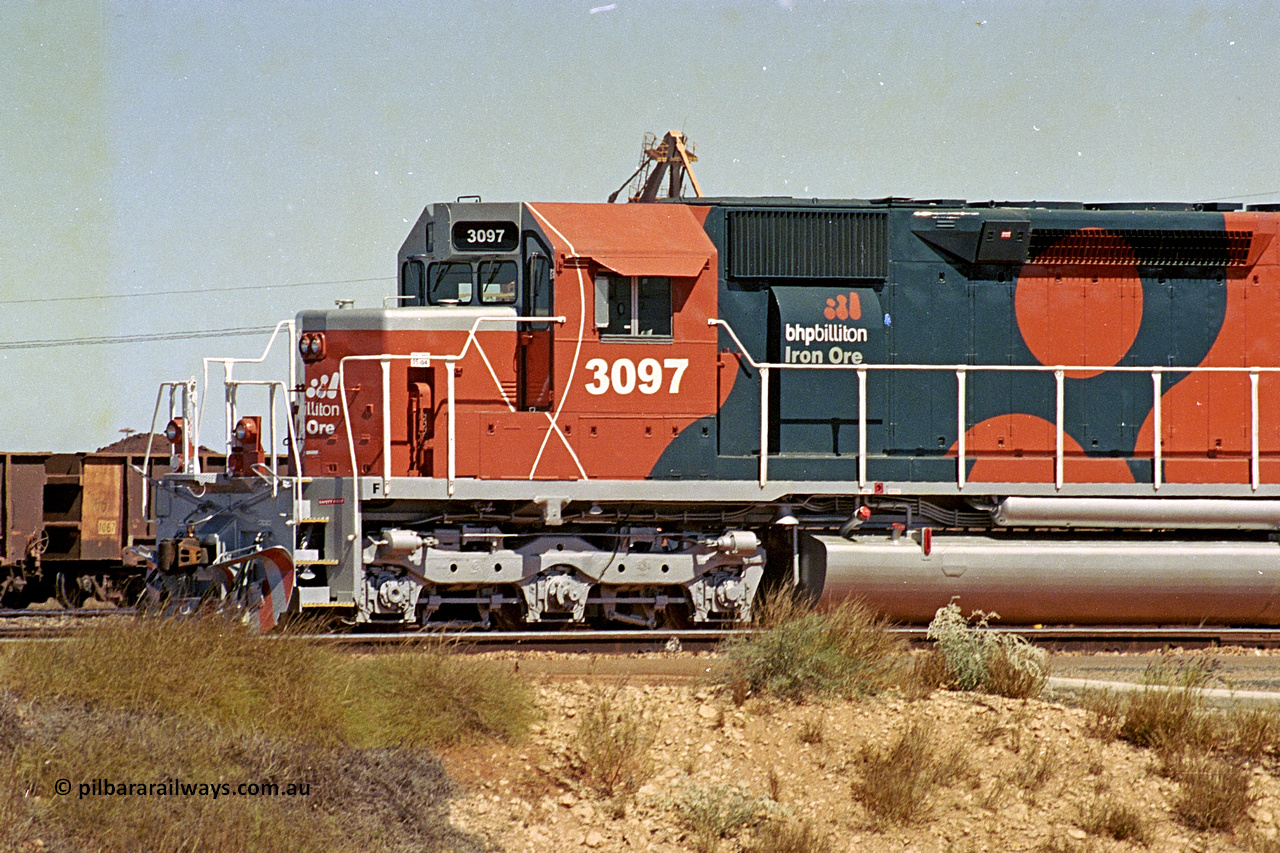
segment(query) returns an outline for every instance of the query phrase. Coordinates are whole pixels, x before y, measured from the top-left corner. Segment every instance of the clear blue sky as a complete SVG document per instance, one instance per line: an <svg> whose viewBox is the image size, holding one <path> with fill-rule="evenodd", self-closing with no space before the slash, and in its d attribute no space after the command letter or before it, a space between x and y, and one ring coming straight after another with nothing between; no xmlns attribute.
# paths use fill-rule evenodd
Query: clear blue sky
<svg viewBox="0 0 1280 853"><path fill-rule="evenodd" d="M829 2L761 0L567 0L563 2L183 2L16 0L0 8L0 310L6 332L0 339L0 451L93 449L149 424L159 381L201 376L201 356L258 355L265 336L156 340L156 336L260 327L343 297L370 308L394 290L395 252L424 204L472 193L490 200L602 201L637 165L642 134L682 128L697 144L699 180L710 194L874 197L886 195L1012 199L1280 201L1280 18L1274 2ZM206 443L217 446L219 398L206 410Z"/></svg>

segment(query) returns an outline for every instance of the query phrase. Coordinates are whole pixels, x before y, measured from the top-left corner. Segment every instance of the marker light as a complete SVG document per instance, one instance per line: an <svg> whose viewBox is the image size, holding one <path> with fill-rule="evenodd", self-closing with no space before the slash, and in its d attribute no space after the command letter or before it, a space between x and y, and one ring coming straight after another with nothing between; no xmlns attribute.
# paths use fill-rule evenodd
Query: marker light
<svg viewBox="0 0 1280 853"><path fill-rule="evenodd" d="M305 333L299 338L298 349L305 362L309 363L322 360L326 352L325 337L323 333Z"/></svg>

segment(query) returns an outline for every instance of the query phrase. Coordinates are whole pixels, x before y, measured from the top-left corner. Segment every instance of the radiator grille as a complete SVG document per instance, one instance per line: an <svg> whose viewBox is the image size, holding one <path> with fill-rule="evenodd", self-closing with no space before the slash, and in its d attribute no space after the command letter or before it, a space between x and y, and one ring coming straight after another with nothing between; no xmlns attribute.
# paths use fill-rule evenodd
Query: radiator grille
<svg viewBox="0 0 1280 853"><path fill-rule="evenodd" d="M1037 229L1032 230L1028 262L1043 265L1110 266L1122 265L1159 266L1168 267L1218 266L1237 267L1246 265L1253 235L1251 231L1103 229Z"/></svg>
<svg viewBox="0 0 1280 853"><path fill-rule="evenodd" d="M729 212L727 221L729 240L728 276L736 278L805 279L882 279L888 276L888 213L877 211L735 210Z"/></svg>

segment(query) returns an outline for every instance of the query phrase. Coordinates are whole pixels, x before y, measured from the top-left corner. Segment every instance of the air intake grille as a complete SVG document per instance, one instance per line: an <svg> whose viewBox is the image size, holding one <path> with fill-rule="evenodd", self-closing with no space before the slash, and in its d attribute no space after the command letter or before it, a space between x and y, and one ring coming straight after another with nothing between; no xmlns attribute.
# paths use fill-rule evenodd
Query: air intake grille
<svg viewBox="0 0 1280 853"><path fill-rule="evenodd" d="M1246 265L1253 235L1250 231L1102 229L1032 229L1028 262L1041 265L1096 266L1136 265L1169 267L1220 266L1234 267Z"/></svg>
<svg viewBox="0 0 1280 853"><path fill-rule="evenodd" d="M735 210L729 212L727 221L729 238L728 276L736 278L807 279L884 279L888 274L888 215L883 211Z"/></svg>

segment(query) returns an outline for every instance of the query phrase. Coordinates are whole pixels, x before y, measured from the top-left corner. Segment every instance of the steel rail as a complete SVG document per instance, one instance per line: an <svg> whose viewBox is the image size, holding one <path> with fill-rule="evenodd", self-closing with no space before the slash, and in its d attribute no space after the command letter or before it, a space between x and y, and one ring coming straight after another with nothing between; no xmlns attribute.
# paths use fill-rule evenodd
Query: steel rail
<svg viewBox="0 0 1280 853"><path fill-rule="evenodd" d="M461 629L355 630L321 633L271 633L266 639L291 642L311 642L341 646L391 646L446 645L469 651L500 650L551 650L598 653L611 647L619 653L642 651L710 650L726 640L747 638L760 629L741 627L737 628L592 630L588 629L495 631ZM1233 646L1255 648L1280 648L1280 628L1183 626L1106 626L1018 627L981 628L993 633L1018 635L1034 643L1060 647L1098 646L1112 648L1127 644L1134 647L1189 646ZM30 624L42 617L51 621L65 616L74 620L105 616L135 616L138 611L131 609L109 610L80 610L54 611L0 610L0 619L22 619L27 625L0 625L0 638L58 638L75 636L76 626ZM925 626L893 626L884 630L916 646L929 643Z"/></svg>
<svg viewBox="0 0 1280 853"><path fill-rule="evenodd" d="M283 634L278 637L348 645L412 644L436 642L480 649L508 648L529 649L535 646L571 651L575 645L598 647L605 643L619 647L676 644L686 648L691 642L704 646L754 634L759 629L737 628L733 629L591 630L530 631L470 631L352 632L328 634ZM1091 627L1070 626L1066 627L1014 627L981 629L995 633L1019 635L1034 643L1079 644L1111 644L1124 643L1161 645L1192 644L1280 648L1280 628L1250 628L1182 626L1113 626ZM914 626L893 626L886 631L913 644L927 642L927 628Z"/></svg>

